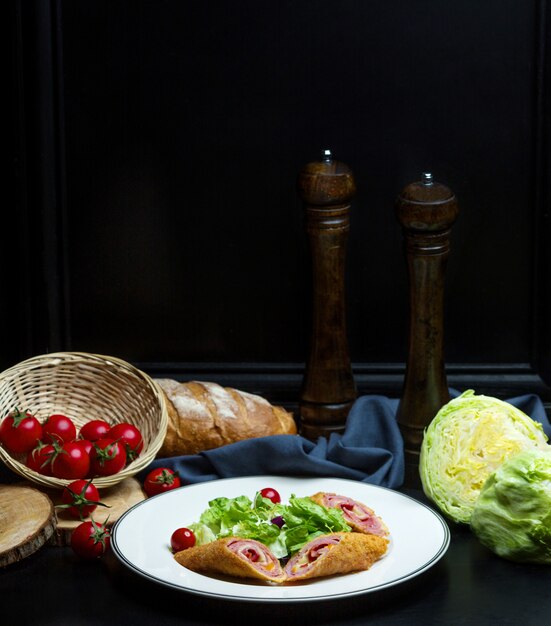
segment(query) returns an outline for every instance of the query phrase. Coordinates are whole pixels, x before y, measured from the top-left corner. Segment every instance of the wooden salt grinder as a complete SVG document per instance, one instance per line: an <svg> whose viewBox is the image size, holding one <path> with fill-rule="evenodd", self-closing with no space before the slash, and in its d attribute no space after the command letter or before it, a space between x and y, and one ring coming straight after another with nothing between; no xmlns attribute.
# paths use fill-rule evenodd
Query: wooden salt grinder
<svg viewBox="0 0 551 626"><path fill-rule="evenodd" d="M348 166L333 159L329 150L325 150L321 161L307 164L299 174L297 187L305 209L306 230L309 238L312 261L313 295L313 319L310 350L306 365L299 405L302 435L311 439L343 431L348 413L356 397L356 390L351 365L346 334L344 273L346 245L349 231L350 202L355 193L355 181Z"/></svg>
<svg viewBox="0 0 551 626"><path fill-rule="evenodd" d="M395 207L398 220L402 226L409 274L410 312L408 356L402 394L397 414L397 420L404 439L406 468L405 484L419 486L418 463L424 429L442 406L450 400L445 370L443 350L443 311L444 277L449 248L450 229L458 214L458 205L454 194L444 185L434 182L430 173L424 173L423 180L406 186L397 199Z"/></svg>

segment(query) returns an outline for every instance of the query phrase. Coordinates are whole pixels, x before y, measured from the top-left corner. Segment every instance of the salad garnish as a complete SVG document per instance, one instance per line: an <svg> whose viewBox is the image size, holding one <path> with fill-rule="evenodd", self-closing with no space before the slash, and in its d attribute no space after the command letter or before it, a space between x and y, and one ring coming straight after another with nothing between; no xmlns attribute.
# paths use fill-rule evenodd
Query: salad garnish
<svg viewBox="0 0 551 626"><path fill-rule="evenodd" d="M218 539L231 536L257 540L267 546L277 558L284 559L296 552L308 542L321 535L337 532L351 532L351 527L345 522L341 509L330 509L314 502L308 497L291 496L287 505L262 496L261 490L257 492L252 500L244 495L233 498L219 497L209 502L209 506L201 515L199 521L188 526L195 536L197 545L202 545Z"/></svg>

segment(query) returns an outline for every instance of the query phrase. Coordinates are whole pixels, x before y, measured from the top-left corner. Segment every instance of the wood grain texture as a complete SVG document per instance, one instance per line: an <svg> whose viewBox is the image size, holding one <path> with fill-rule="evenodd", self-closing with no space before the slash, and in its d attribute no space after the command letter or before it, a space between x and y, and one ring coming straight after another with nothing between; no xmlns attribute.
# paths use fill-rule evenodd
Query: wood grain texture
<svg viewBox="0 0 551 626"><path fill-rule="evenodd" d="M402 394L397 415L397 419L404 438L406 463L416 467L425 428L441 407L450 399L444 361L444 285L446 264L449 252L450 229L458 214L458 205L455 195L444 185L433 182L431 176L428 180L409 184L396 199L396 214L403 230L409 277L409 339L406 370ZM418 473L414 468L411 474L415 477Z"/></svg>
<svg viewBox="0 0 551 626"><path fill-rule="evenodd" d="M307 164L299 175L297 183L299 194L304 204L306 229L309 239L312 262L312 319L310 347L300 399L301 434L312 439L338 431L343 431L347 415L357 394L352 373L346 329L345 284L345 259L350 220L350 204L356 189L353 174L346 164L333 160L329 155L322 160Z"/></svg>
<svg viewBox="0 0 551 626"><path fill-rule="evenodd" d="M55 532L56 520L53 504L50 498L39 490L27 485L0 485L0 567L19 561L29 556L45 545Z"/></svg>

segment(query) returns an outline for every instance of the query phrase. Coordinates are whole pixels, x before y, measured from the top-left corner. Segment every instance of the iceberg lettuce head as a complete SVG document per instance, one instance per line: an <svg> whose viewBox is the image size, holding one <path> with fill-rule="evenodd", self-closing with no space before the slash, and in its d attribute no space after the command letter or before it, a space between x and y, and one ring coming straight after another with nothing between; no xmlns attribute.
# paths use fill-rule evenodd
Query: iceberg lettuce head
<svg viewBox="0 0 551 626"><path fill-rule="evenodd" d="M492 397L475 394L472 390L468 390L442 407L425 431L421 449L419 470L424 492L442 511L448 518L459 523L469 523L475 503L486 480L504 461L525 450L534 448L547 449L547 438L540 423L536 422L511 404Z"/></svg>
<svg viewBox="0 0 551 626"><path fill-rule="evenodd" d="M534 449L520 453L504 463L489 477L482 489L471 516L471 529L483 544L501 557L518 562L525 562L551 564L551 452Z"/></svg>

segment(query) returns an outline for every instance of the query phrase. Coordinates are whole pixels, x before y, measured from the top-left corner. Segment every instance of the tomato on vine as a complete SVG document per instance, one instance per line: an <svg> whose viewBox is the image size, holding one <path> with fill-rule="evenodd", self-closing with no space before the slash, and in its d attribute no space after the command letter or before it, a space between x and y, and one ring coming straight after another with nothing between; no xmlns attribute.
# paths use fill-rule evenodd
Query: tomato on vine
<svg viewBox="0 0 551 626"><path fill-rule="evenodd" d="M14 453L23 453L31 451L42 437L42 426L35 416L28 412L23 412L16 408L7 415L2 421L0 425L0 441L9 452Z"/></svg>
<svg viewBox="0 0 551 626"><path fill-rule="evenodd" d="M72 548L77 555L86 559L93 559L101 556L108 550L110 543L110 532L105 523L98 523L93 520L82 522L72 533L70 542Z"/></svg>
<svg viewBox="0 0 551 626"><path fill-rule="evenodd" d="M80 479L75 481L64 487L62 495L62 504L56 507L65 509L72 517L83 520L87 517L99 506L108 506L100 501L100 496L98 491L91 479L87 480Z"/></svg>
<svg viewBox="0 0 551 626"><path fill-rule="evenodd" d="M93 443L90 441L83 439L77 439L73 442L78 445L89 455L91 454L93 447Z"/></svg>
<svg viewBox="0 0 551 626"><path fill-rule="evenodd" d="M102 420L92 420L85 423L80 429L79 435L82 439L90 441L96 441L105 438L110 429L110 425L106 422Z"/></svg>
<svg viewBox="0 0 551 626"><path fill-rule="evenodd" d="M90 457L92 474L102 476L107 476L115 474L121 471L126 466L126 450L121 442L111 439L106 438L93 442L93 448Z"/></svg>
<svg viewBox="0 0 551 626"><path fill-rule="evenodd" d="M115 425L108 431L107 438L108 438L120 441L125 447L127 458L127 462L131 462L138 457L142 450L144 445L142 434L138 428L132 424L124 422Z"/></svg>
<svg viewBox="0 0 551 626"><path fill-rule="evenodd" d="M80 445L75 442L70 442L61 445L54 443L55 452L51 463L52 475L57 478L68 479L75 479L84 478L88 476L90 469L90 456L84 451Z"/></svg>
<svg viewBox="0 0 551 626"><path fill-rule="evenodd" d="M144 481L144 489L147 495L152 496L181 487L181 480L176 472L169 468L161 468L152 469L146 477Z"/></svg>
<svg viewBox="0 0 551 626"><path fill-rule="evenodd" d="M73 441L76 437L76 427L71 419L64 415L60 414L51 414L42 425L43 433L43 439L48 442L53 442L55 441L61 444Z"/></svg>
<svg viewBox="0 0 551 626"><path fill-rule="evenodd" d="M39 441L37 446L28 453L26 460L26 466L37 472L46 476L52 476L52 462L56 452L54 446L50 444L45 444Z"/></svg>

